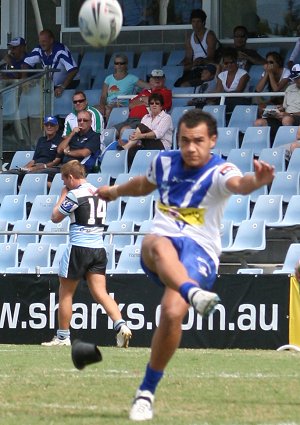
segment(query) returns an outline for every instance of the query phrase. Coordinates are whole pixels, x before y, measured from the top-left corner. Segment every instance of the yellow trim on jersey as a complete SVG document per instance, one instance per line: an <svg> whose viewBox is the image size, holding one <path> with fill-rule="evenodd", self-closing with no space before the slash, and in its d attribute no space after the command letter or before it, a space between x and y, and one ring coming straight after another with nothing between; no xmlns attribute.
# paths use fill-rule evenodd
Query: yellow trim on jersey
<svg viewBox="0 0 300 425"><path fill-rule="evenodd" d="M204 208L196 208L190 207L186 208L182 208L174 206L167 206L158 201L157 204L158 210L177 221L181 221L191 225L202 225L204 224L206 209Z"/></svg>

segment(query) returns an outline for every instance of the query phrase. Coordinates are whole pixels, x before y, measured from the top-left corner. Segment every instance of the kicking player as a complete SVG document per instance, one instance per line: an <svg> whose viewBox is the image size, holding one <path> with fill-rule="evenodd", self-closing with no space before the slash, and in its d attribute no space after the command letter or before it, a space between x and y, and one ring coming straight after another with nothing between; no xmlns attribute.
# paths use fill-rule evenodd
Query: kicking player
<svg viewBox="0 0 300 425"><path fill-rule="evenodd" d="M51 220L56 223L60 222L67 216L71 217L70 230L70 244L64 253L60 263L59 276L60 282L58 316L59 328L52 341L41 343L45 346L71 345L69 328L72 316L72 299L80 279L86 279L90 291L95 301L103 306L107 314L114 321L114 328L116 332L117 346L127 348L132 334L122 317L115 300L107 293L105 273L107 261L106 252L103 246L103 239L102 235L103 229L102 223L104 222L106 214L106 203L94 195L96 188L85 180L85 168L76 159L68 162L61 167L61 173L64 184L60 198L53 210Z"/></svg>
<svg viewBox="0 0 300 425"><path fill-rule="evenodd" d="M181 118L178 125L178 151L163 151L154 158L146 176L138 176L126 183L119 186L103 187L97 189L97 195L102 199L109 201L121 196L144 196L159 188L160 199L156 205L156 210L151 231L143 240L141 262L146 274L154 281L166 287L161 302L161 314L159 326L155 331L152 339L150 359L142 382L137 392L129 415L131 420L138 421L153 419L153 406L155 390L169 361L180 344L182 332L181 324L189 308L192 305L201 316L209 315L220 300L217 294L210 292L216 276L221 251L220 226L223 211L227 200L233 193L246 194L266 184L270 184L274 176L274 168L265 163L254 160L255 174L244 176L235 165L227 163L218 156L211 154L217 139L217 125L213 117L199 109L187 111Z"/></svg>

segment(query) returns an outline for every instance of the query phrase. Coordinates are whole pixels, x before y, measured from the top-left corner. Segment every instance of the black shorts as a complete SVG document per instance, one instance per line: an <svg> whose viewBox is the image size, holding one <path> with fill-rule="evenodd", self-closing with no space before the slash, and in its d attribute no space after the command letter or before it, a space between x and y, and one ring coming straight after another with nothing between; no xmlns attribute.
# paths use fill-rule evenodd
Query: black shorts
<svg viewBox="0 0 300 425"><path fill-rule="evenodd" d="M72 245L69 245L64 253L60 262L59 271L58 276L71 279L78 279L85 278L86 273L89 272L97 274L105 275L107 262L106 250L103 248L91 248Z"/></svg>

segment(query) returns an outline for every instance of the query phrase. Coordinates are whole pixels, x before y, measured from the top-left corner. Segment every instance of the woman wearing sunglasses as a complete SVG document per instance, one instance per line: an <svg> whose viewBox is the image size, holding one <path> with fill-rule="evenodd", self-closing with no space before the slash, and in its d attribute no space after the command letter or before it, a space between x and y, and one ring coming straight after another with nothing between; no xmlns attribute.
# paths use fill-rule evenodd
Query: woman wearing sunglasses
<svg viewBox="0 0 300 425"><path fill-rule="evenodd" d="M147 82L140 79L135 75L128 73L128 59L126 55L120 54L115 56L114 63L114 72L106 77L103 84L99 104L99 109L107 122L111 111L114 107L127 106L128 104L128 100L119 100L118 95L129 95L133 94L136 87L143 88L150 88L150 86Z"/></svg>
<svg viewBox="0 0 300 425"><path fill-rule="evenodd" d="M141 149L148 150L169 150L172 145L172 139L173 125L171 116L163 110L164 100L163 96L158 93L154 93L149 96L149 113L144 116L136 129L129 138L129 140L126 144L122 143L122 149L128 149L128 167L130 167L137 151Z"/></svg>

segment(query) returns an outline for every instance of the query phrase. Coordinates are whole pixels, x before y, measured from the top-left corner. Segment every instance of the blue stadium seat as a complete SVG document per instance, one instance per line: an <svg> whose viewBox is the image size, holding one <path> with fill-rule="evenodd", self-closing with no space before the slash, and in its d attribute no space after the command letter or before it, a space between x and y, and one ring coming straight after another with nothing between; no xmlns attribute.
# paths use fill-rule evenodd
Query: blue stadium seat
<svg viewBox="0 0 300 425"><path fill-rule="evenodd" d="M153 220L151 219L147 220L144 220L141 224L139 229L139 233L140 233L137 237L135 241L135 245L140 247L144 238L145 234L149 233L150 230L153 224Z"/></svg>
<svg viewBox="0 0 300 425"><path fill-rule="evenodd" d="M145 174L148 168L153 159L160 151L161 150L138 150L133 160L132 164L130 168L130 173L133 174Z"/></svg>
<svg viewBox="0 0 300 425"><path fill-rule="evenodd" d="M103 156L100 167L102 173L110 174L112 178L116 179L119 174L122 173L127 173L128 171L127 160L128 151L126 150L116 151L118 150L107 150Z"/></svg>
<svg viewBox="0 0 300 425"><path fill-rule="evenodd" d="M52 264L49 266L44 266L40 267L40 274L58 274L59 269L59 265L61 258L68 246L68 244L60 244L55 252L55 253Z"/></svg>
<svg viewBox="0 0 300 425"><path fill-rule="evenodd" d="M16 243L0 243L0 273L6 273L7 268L10 267L17 267L18 265L18 244Z"/></svg>
<svg viewBox="0 0 300 425"><path fill-rule="evenodd" d="M104 249L105 247L108 263L107 261L106 272L107 274L111 274L114 272L116 264L116 251L115 244L104 244Z"/></svg>
<svg viewBox="0 0 300 425"><path fill-rule="evenodd" d="M262 149L259 156L259 160L262 161L269 163L269 164L274 166L276 172L281 171L285 171L285 150L281 148L277 147L279 148L268 148Z"/></svg>
<svg viewBox="0 0 300 425"><path fill-rule="evenodd" d="M270 127L248 127L245 132L242 140L241 149L252 149L255 156L259 156L263 148L270 148Z"/></svg>
<svg viewBox="0 0 300 425"><path fill-rule="evenodd" d="M195 87L172 87L173 98L172 99L172 112L175 107L181 107L190 108L188 105L188 101L192 99L192 96L184 96L187 95L191 95L195 92ZM182 97L176 97L176 95L180 96ZM175 126L174 120L173 122L174 126Z"/></svg>
<svg viewBox="0 0 300 425"><path fill-rule="evenodd" d="M7 220L9 224L14 224L18 220L25 220L27 217L26 205L27 197L24 193L23 195L18 194L16 195L6 195L3 199L0 208L0 220Z"/></svg>
<svg viewBox="0 0 300 425"><path fill-rule="evenodd" d="M239 130L238 128L230 127L218 127L218 135L216 147L220 149L221 153L224 157L228 157L229 152L233 149L238 149L239 147Z"/></svg>
<svg viewBox="0 0 300 425"><path fill-rule="evenodd" d="M91 70L91 75L94 79L99 69L104 69L105 67L105 52L103 51L95 50L93 51L86 51L83 56L80 65L79 71L81 72L82 69L86 67L87 68Z"/></svg>
<svg viewBox="0 0 300 425"><path fill-rule="evenodd" d="M51 245L51 250L56 251L61 244L69 244L69 235L60 233L69 232L70 226L70 218L66 217L59 223L54 223L50 220L46 222L43 231L46 233L42 235L40 241L42 243ZM51 232L53 234L46 234Z"/></svg>
<svg viewBox="0 0 300 425"><path fill-rule="evenodd" d="M137 197L130 197L127 202L121 219L123 221L127 221L132 220L136 226L140 226L144 220L151 220L153 217L153 207L154 201L153 196L151 193L150 195Z"/></svg>
<svg viewBox="0 0 300 425"><path fill-rule="evenodd" d="M9 169L14 169L19 168L25 166L28 162L32 160L34 153L34 151L32 150L30 151L26 150L24 151L16 151L13 156L12 160L10 164Z"/></svg>
<svg viewBox="0 0 300 425"><path fill-rule="evenodd" d="M107 122L106 128L110 128L114 126L114 124L117 124L127 120L129 113L129 108L127 107L116 107L112 109Z"/></svg>
<svg viewBox="0 0 300 425"><path fill-rule="evenodd" d="M159 51L152 50L148 50L150 51L142 51L138 60L137 64L137 68L142 67L150 67L153 69L160 69L163 65L163 51L157 50Z"/></svg>
<svg viewBox="0 0 300 425"><path fill-rule="evenodd" d="M59 117L64 118L72 111L73 107L72 99L75 92L75 90L65 90L60 97L54 97L54 101L53 99L54 104L53 106L54 114Z"/></svg>
<svg viewBox="0 0 300 425"><path fill-rule="evenodd" d="M243 149L239 148L241 149L231 149L231 150L228 155L227 160L227 161L232 163L234 164L244 173L248 172L253 171L254 166L253 165L253 160L254 156L253 154L253 150L249 149Z"/></svg>
<svg viewBox="0 0 300 425"><path fill-rule="evenodd" d="M285 171L287 172L278 172L276 173L270 188L269 195L283 195L283 202L288 203L292 195L296 195L300 194L299 189L299 172L291 172Z"/></svg>
<svg viewBox="0 0 300 425"><path fill-rule="evenodd" d="M39 267L50 267L51 264L50 259L51 247L49 244L33 243L29 243L26 247L23 254L19 267L10 267L6 268L6 273L15 273L28 274L26 273L35 274L35 273L39 274Z"/></svg>
<svg viewBox="0 0 300 425"><path fill-rule="evenodd" d="M42 195L36 195L33 201L28 217L29 220L37 220L44 226L51 218L52 212L54 207L58 200L58 196L56 195L49 195L46 194Z"/></svg>
<svg viewBox="0 0 300 425"><path fill-rule="evenodd" d="M288 144L294 142L296 139L297 132L298 128L298 126L280 126L277 131L274 140L272 147L275 148L279 147L282 145Z"/></svg>
<svg viewBox="0 0 300 425"><path fill-rule="evenodd" d="M110 144L116 140L117 131L115 127L111 127L113 128L108 128L104 129L101 135L101 141L105 147L109 146Z"/></svg>
<svg viewBox="0 0 300 425"><path fill-rule="evenodd" d="M169 66L175 65L180 65L185 56L185 49L177 49L172 51L171 51L167 59L166 65Z"/></svg>
<svg viewBox="0 0 300 425"><path fill-rule="evenodd" d="M223 220L228 220L232 221L234 226L239 226L244 220L248 220L250 217L250 195L243 195L233 194L229 199L225 207L223 216Z"/></svg>
<svg viewBox="0 0 300 425"><path fill-rule="evenodd" d="M107 205L106 224L106 225L110 225L108 224L113 221L117 221L121 219L122 205L122 197L119 197L119 198L115 200L108 203Z"/></svg>
<svg viewBox="0 0 300 425"><path fill-rule="evenodd" d="M127 245L134 245L134 235L129 233L134 232L134 224L132 220L127 221L119 220L117 221L111 221L108 226L106 232L111 233L117 233L115 234L109 234L104 237L104 241L105 245L110 244L115 244L116 251L120 251ZM121 233L125 233L124 235Z"/></svg>
<svg viewBox="0 0 300 425"><path fill-rule="evenodd" d="M287 167L287 172L299 172L300 168L300 149L296 148L292 153Z"/></svg>
<svg viewBox="0 0 300 425"><path fill-rule="evenodd" d="M204 111L209 113L214 117L217 122L217 126L220 127L225 127L226 125L225 117L226 111L226 105L204 105L203 110Z"/></svg>
<svg viewBox="0 0 300 425"><path fill-rule="evenodd" d="M64 185L63 181L61 177L61 173L56 173L58 174L55 174L50 187L49 191L49 195L56 195L60 196L62 189Z"/></svg>
<svg viewBox="0 0 300 425"><path fill-rule="evenodd" d="M254 126L254 123L257 118L258 106L259 105L236 105L233 111L229 120L228 127L238 127L242 133L246 133L245 132L248 127Z"/></svg>
<svg viewBox="0 0 300 425"><path fill-rule="evenodd" d="M261 187L250 193L250 201L251 203L255 203L260 195L267 195L268 193L268 187L265 185ZM248 172L244 174L246 175L248 174L253 176L254 172Z"/></svg>
<svg viewBox="0 0 300 425"><path fill-rule="evenodd" d="M283 214L283 205L282 203L283 199L283 195L260 195L257 200L254 206L251 216L251 220L265 220L266 227L270 223L279 222L282 220Z"/></svg>
<svg viewBox="0 0 300 425"><path fill-rule="evenodd" d="M38 243L39 241L39 235L37 234L32 234L28 235L21 233L20 234L16 233L16 234L10 236L9 241L9 242L14 243L18 243L20 251L24 251L26 247L29 243ZM35 232L39 231L39 221L37 220L19 220L15 222L13 227L13 231L20 232Z"/></svg>
<svg viewBox="0 0 300 425"><path fill-rule="evenodd" d="M135 274L144 273L141 267L140 261L141 251L140 247L133 245L128 245L123 248L118 261L116 267L114 271L115 274L122 274L126 273L131 274Z"/></svg>
<svg viewBox="0 0 300 425"><path fill-rule="evenodd" d="M91 183L93 185L98 188L99 186L110 185L110 181L111 177L110 174L106 173L89 173L86 177L87 182Z"/></svg>
<svg viewBox="0 0 300 425"><path fill-rule="evenodd" d="M221 237L221 243L222 249L225 249L231 247L233 242L233 220L229 220L223 219L221 223L220 233Z"/></svg>
<svg viewBox="0 0 300 425"><path fill-rule="evenodd" d="M170 114L172 119L174 129L176 129L178 125L178 122L182 115L187 111L196 107L193 106L173 106Z"/></svg>
<svg viewBox="0 0 300 425"><path fill-rule="evenodd" d="M291 243L285 255L284 261L282 267L279 269L273 271L273 274L294 274L296 265L299 263L300 255L300 243Z"/></svg>
<svg viewBox="0 0 300 425"><path fill-rule="evenodd" d="M1 219L0 222L0 231L3 232L7 232L8 228L8 221L3 219ZM0 243L7 243L8 239L8 238L6 234L2 234L1 236L0 234Z"/></svg>
<svg viewBox="0 0 300 425"><path fill-rule="evenodd" d="M13 195L17 194L17 189L18 175L16 174L0 174L0 205L5 195Z"/></svg>

